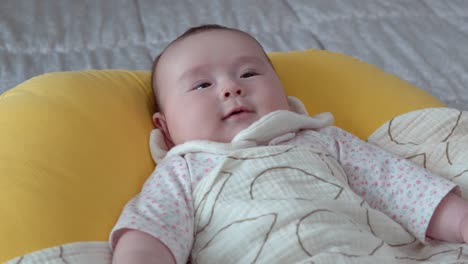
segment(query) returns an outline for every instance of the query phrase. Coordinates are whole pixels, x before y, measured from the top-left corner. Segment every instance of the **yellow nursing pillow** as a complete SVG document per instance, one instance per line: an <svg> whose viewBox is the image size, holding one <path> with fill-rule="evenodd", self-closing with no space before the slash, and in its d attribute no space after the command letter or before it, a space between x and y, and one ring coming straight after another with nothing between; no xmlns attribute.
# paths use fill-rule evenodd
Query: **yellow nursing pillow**
<svg viewBox="0 0 468 264"><path fill-rule="evenodd" d="M335 120L335 125L345 129L361 138L365 139L379 127L396 115L419 109L431 107L441 107L446 106L427 92L408 83L369 64L343 54L314 50L294 51L283 53L271 53L270 57L289 95L296 96L304 102L310 114L329 111L333 113Z"/></svg>
<svg viewBox="0 0 468 264"><path fill-rule="evenodd" d="M36 77L19 85L0 96L0 220L0 262L33 251L65 243L80 241L105 240L126 201L139 191L142 184L154 168L148 146L149 134L152 128L151 117L154 110L154 102L149 84L149 72L117 70L87 71L51 73ZM325 51L308 50L300 52L273 53L269 54L288 94L296 96L303 101L311 114L326 111L334 113L337 125L365 138L386 121L396 115L421 108L444 106L441 102L419 89L370 65L347 56Z"/></svg>

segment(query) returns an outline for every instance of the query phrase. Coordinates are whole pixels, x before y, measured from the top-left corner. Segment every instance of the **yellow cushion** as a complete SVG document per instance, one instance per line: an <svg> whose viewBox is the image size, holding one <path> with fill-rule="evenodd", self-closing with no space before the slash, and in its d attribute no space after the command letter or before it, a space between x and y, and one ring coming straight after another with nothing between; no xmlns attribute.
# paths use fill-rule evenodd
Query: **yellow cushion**
<svg viewBox="0 0 468 264"><path fill-rule="evenodd" d="M142 184L154 168L148 148L148 141L154 104L150 89L148 72L115 70L103 70L44 74L19 85L0 96L0 262L39 249L75 241L107 240L108 234L125 203L140 190ZM387 120L397 114L425 107L442 106L440 102L423 91L369 65L346 56L328 52L310 50L302 52L272 53L271 58L289 94L296 96L303 100L311 113L330 111L335 114L337 124L365 138Z"/></svg>
<svg viewBox="0 0 468 264"><path fill-rule="evenodd" d="M46 74L32 79L3 94L0 99L0 263L9 258L42 248L69 242L88 240L105 240L125 201L137 192L154 167L148 148L148 133L152 128L151 119L154 101L148 86L149 76L147 72L113 71L84 71Z"/></svg>
<svg viewBox="0 0 468 264"><path fill-rule="evenodd" d="M310 114L331 111L335 118L335 125L343 128L365 140L379 127L396 115L419 109L430 107L441 107L446 106L427 92L381 70L374 66L343 54L315 50L295 51L284 53L269 53L270 57L289 95L296 96L303 101Z"/></svg>

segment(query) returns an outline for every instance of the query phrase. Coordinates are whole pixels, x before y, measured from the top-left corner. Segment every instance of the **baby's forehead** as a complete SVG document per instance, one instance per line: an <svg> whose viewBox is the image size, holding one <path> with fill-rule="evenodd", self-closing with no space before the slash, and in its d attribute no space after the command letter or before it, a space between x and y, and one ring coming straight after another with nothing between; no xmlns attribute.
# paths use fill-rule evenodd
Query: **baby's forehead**
<svg viewBox="0 0 468 264"><path fill-rule="evenodd" d="M263 48L256 43L255 40L250 39L248 36L234 31L232 32L225 30L213 30L211 33L211 31L196 33L177 40L169 45L160 57L160 64L162 65L174 62L174 60L189 61L193 58L198 58L203 55L198 53L202 52L207 55L212 55L209 49L222 47L226 49L222 56L222 57L227 58L234 56L243 52L254 53L258 51L260 55L263 51ZM216 41L218 37L217 34L224 34L229 33L229 39L233 39L233 38L241 40L240 45L246 44L245 48L242 51L229 49L224 46L222 42ZM223 38L226 36L219 35L219 38Z"/></svg>
<svg viewBox="0 0 468 264"><path fill-rule="evenodd" d="M261 44L254 38L248 34L240 31L221 29L222 30L216 29L193 34L177 40L172 43L167 47L162 56L166 63L172 59L184 57L181 55L198 57L197 53L201 51L205 52L209 55L211 55L210 49L222 47L223 51L222 57L227 58L231 57L249 55L247 54L258 56L262 58L265 57L269 60ZM235 42L234 47L228 42ZM221 39L229 39L225 41L227 42L219 41Z"/></svg>
<svg viewBox="0 0 468 264"><path fill-rule="evenodd" d="M250 50L257 50L263 52L263 48L257 40L253 37L245 32L228 29L215 29L201 32L197 32L192 34L176 40L172 43L166 48L166 52L177 49L178 51L183 50L189 51L193 51L193 47L197 45L198 41L206 44L209 46L202 45L203 48L209 48L216 45L224 45L217 41L217 40L229 38L232 41L239 41L239 43L250 46ZM226 51L226 56L230 53Z"/></svg>

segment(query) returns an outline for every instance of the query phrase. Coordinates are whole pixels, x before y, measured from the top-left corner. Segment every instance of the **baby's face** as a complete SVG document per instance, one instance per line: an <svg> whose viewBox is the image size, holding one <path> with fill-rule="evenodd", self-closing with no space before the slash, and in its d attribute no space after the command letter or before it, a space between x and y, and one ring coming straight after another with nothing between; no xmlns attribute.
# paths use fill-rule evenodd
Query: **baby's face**
<svg viewBox="0 0 468 264"><path fill-rule="evenodd" d="M220 142L230 142L236 134L263 116L275 110L289 110L287 97L279 79L260 46L249 37L237 32L225 30L211 30L192 35L171 45L161 57L157 69L157 82L159 99L163 110L162 114L155 114L155 123L162 122L166 124L161 127L168 138L176 145L192 140L208 140Z"/></svg>

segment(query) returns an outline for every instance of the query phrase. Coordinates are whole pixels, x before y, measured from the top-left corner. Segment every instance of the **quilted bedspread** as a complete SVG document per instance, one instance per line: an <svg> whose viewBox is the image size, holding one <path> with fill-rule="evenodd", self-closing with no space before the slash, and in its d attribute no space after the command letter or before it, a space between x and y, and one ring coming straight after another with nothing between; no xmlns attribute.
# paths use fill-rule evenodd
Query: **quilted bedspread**
<svg viewBox="0 0 468 264"><path fill-rule="evenodd" d="M444 242L433 240L427 245L423 245L394 222L384 222L389 220L363 207L358 210L349 211L347 215L353 215L352 220L341 219L338 212L347 209L325 199L322 209L307 213L306 208L302 209L301 205L306 205L304 200L296 200L297 205L288 209L307 216L291 221L294 227L297 221L297 230L292 230L295 235L281 236L285 229L279 230L278 236L271 234L268 228L263 231L263 222L280 221L277 214L266 214L260 217L240 220L224 228L212 238L202 236L194 246L197 249L192 257L193 263L209 263L211 258L204 256L206 249L214 250L223 263L233 263L242 258L244 263L272 263L281 259L281 263L468 263L468 245ZM382 126L369 137L370 142L411 160L457 183L460 187L464 196L468 198L468 112L447 108L430 108L404 114L394 118ZM111 262L111 252L107 242L79 242L46 249L14 259L6 263L87 263L106 264ZM212 214L214 209L209 206L211 200L216 200L219 192L228 192L229 186L222 181L219 188L206 184L207 188L198 186L196 192L208 192L202 195L200 214ZM243 237L251 243L246 244L238 240L228 239L229 250L222 249L224 244L217 244L219 234L224 232L233 235L233 232L243 232ZM363 230L359 231L354 227L361 217L364 221ZM341 228L326 228L332 222ZM204 219L213 226L211 216ZM233 255L241 246L245 246L237 255ZM269 206L275 206L281 203L277 200ZM254 241L263 241L260 247ZM247 228L254 228L248 232L244 232ZM259 202L269 202L260 198ZM339 191L340 196L346 196Z"/></svg>
<svg viewBox="0 0 468 264"><path fill-rule="evenodd" d="M373 64L410 82L433 94L451 107L468 110L468 0L299 0L228 0L224 1L202 0L197 1L185 0L110 0L56 1L2 0L0 6L0 93L31 77L47 72L71 70L115 68L146 70L150 68L152 59L175 37L189 27L206 23L217 23L246 30L258 38L267 51L285 51L297 49L317 48L344 53Z"/></svg>

